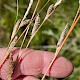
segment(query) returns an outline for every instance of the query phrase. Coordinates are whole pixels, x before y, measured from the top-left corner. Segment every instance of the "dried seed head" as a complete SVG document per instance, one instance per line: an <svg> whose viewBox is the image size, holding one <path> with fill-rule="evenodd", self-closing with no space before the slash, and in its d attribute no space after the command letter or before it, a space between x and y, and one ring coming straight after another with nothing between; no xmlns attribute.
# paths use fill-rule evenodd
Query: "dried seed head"
<svg viewBox="0 0 80 80"><path fill-rule="evenodd" d="M28 20L24 20L20 25L20 27L21 27L28 24L30 21L30 19L26 19Z"/></svg>
<svg viewBox="0 0 80 80"><path fill-rule="evenodd" d="M17 29L18 29L19 25L21 20L19 19L16 23L13 29L12 35L11 36L11 40L15 37Z"/></svg>
<svg viewBox="0 0 80 80"><path fill-rule="evenodd" d="M9 47L10 50L12 50L15 45L16 42L18 38L19 37L15 36Z"/></svg>
<svg viewBox="0 0 80 80"><path fill-rule="evenodd" d="M48 9L47 12L46 16L47 15L49 15L54 9L54 4L51 4Z"/></svg>
<svg viewBox="0 0 80 80"><path fill-rule="evenodd" d="M48 9L47 12L46 16L44 20L45 20L53 13L56 8L63 0L56 0L58 1L54 4L51 4Z"/></svg>
<svg viewBox="0 0 80 80"><path fill-rule="evenodd" d="M4 56L4 58L2 62L3 63L8 56L12 49L13 49L18 38L16 35L15 37L11 43L9 47Z"/></svg>
<svg viewBox="0 0 80 80"><path fill-rule="evenodd" d="M61 34L57 44L57 46L58 48L61 44L65 36L68 29L68 23L67 23Z"/></svg>
<svg viewBox="0 0 80 80"><path fill-rule="evenodd" d="M45 19L47 19L53 11L54 9L54 4L51 4L48 9L47 12L46 17L45 15Z"/></svg>
<svg viewBox="0 0 80 80"><path fill-rule="evenodd" d="M12 80L12 76L14 68L14 64L12 54L11 52L9 58L8 71L8 80Z"/></svg>
<svg viewBox="0 0 80 80"><path fill-rule="evenodd" d="M35 20L34 26L32 30L31 36L34 34L38 27L40 22L40 18L38 14Z"/></svg>

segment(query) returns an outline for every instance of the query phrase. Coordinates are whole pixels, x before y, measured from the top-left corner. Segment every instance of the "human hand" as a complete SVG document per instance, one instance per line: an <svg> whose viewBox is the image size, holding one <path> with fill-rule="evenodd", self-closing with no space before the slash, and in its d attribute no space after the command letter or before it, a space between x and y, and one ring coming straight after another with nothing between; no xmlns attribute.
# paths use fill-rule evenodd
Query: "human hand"
<svg viewBox="0 0 80 80"><path fill-rule="evenodd" d="M22 61L20 63L16 64L14 72L12 76L12 80L40 80L34 77L37 75L42 74L43 74L45 73L47 68L51 61L54 56L54 54L52 52L42 51L30 49L27 49L23 55L22 56ZM57 78L63 78L68 76L72 73L73 69L73 66L71 62L65 58L61 56L59 56L55 61L51 68L47 74L47 76L51 76ZM8 64L9 60L7 59L1 68L0 73L0 78L3 80L7 80L8 74ZM15 49L12 51L13 56L13 60L15 63L19 52L19 50L20 49ZM0 48L0 62L1 62L7 49L8 48ZM21 54L24 50L23 48L20 52Z"/></svg>

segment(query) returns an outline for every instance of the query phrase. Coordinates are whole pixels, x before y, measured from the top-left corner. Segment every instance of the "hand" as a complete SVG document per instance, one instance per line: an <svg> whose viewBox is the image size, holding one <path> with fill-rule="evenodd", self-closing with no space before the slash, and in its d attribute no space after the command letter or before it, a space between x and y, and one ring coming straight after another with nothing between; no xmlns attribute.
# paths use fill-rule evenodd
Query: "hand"
<svg viewBox="0 0 80 80"><path fill-rule="evenodd" d="M42 51L30 49L27 49L25 53L23 53L22 57L22 61L19 63L15 64L15 68L14 72L12 76L13 80L40 80L34 77L35 75L44 74L53 57L54 57L54 54L52 52ZM57 78L63 78L68 76L72 73L73 69L73 66L71 62L65 58L61 56L59 56L55 61L50 70L47 74L47 76L51 76ZM8 60L9 62L8 58L1 68L0 73L0 78L3 80L7 80L8 68ZM13 57L14 62L18 62L16 61L19 51L19 49L15 49L12 51ZM5 48L0 48L0 62L1 62L7 49ZM19 52L21 53L25 50L23 49Z"/></svg>

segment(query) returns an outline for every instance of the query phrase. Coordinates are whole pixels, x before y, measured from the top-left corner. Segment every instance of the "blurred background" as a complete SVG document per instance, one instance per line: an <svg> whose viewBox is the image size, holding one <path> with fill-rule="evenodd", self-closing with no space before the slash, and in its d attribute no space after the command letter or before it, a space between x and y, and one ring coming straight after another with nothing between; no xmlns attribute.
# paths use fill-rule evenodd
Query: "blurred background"
<svg viewBox="0 0 80 80"><path fill-rule="evenodd" d="M55 52L57 42L61 33L64 28L67 22L68 24L69 22L69 28L74 18L78 8L78 0L64 0L62 4L59 6L58 7L53 14L43 25L34 38L31 43L29 47L30 48L41 50L50 51ZM74 67L74 71L71 76L68 77L64 79L57 79L48 77L47 76L45 80L80 80L80 20L75 27L75 28L66 42L63 48L60 53L60 55L64 56L65 57L71 61L73 63ZM8 43L9 43L12 30L15 23L16 17L16 13L17 15L16 10L17 6L16 5L16 0L0 0L0 47L7 47ZM29 2L29 0L19 0L19 12L18 19L22 19L25 12L28 6ZM42 11L40 14L41 21L41 23L44 18L46 14L47 10L47 9L49 6L51 4L56 2L56 0L50 0L50 1L47 5ZM28 19L30 19L33 12L35 8L37 1L38 0L34 0L34 2L31 9L29 14L27 18ZM41 0L41 1L37 10L38 13L39 11L47 1L48 0ZM31 34L30 33L31 31L30 29L28 36L26 38L25 42L23 46L23 48L25 47L29 39ZM17 44L16 47L20 47L20 45L22 41L23 38L23 36ZM23 30L24 30L26 26L25 26L23 27L22 27L18 33L20 35ZM33 23L31 26L31 28L32 30Z"/></svg>

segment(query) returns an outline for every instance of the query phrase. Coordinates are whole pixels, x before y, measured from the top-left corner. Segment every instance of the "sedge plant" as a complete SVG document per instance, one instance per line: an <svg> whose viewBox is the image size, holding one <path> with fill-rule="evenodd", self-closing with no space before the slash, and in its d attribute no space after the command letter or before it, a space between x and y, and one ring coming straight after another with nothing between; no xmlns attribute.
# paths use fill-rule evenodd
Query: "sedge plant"
<svg viewBox="0 0 80 80"><path fill-rule="evenodd" d="M28 15L32 6L34 1L32 0L30 0L29 6L28 7L22 19L18 20L15 25L13 29L12 36L11 34L11 39L8 46L7 50L1 63L0 64L0 68L1 68L3 64L6 60L7 57L10 56L9 59L10 57L9 72L8 70L9 74L8 75L9 79L7 80L11 80L11 76L13 72L14 63L13 62L11 52L14 47L19 40L20 40L23 35L24 35L24 37L21 44L20 49L21 50L27 35L30 28L30 26L33 22L35 19L35 21L31 34L30 38L26 46L26 49L20 54L19 55L18 60L21 61L22 59L22 53L23 55L25 51L29 46L29 45L34 37L41 27L45 22L54 12L57 8L63 1L64 0L56 0L58 1L54 4L51 4L48 9L45 17L43 21L40 23L40 17L39 15L41 12L46 6L50 1L50 0L47 1L47 2L41 9L38 13L36 13L37 11L38 5L39 7L40 0L38 0L34 11L32 16L31 19L26 19L26 18ZM77 11L76 15L70 28L68 32L68 24L66 24L66 25L60 36L60 39L58 41L57 46L54 57L53 58L46 71L41 80L44 80L47 73L54 62L59 54L64 44L73 30L75 26L80 18L79 11L80 13L80 5ZM17 32L21 29L20 28L25 25L26 23L27 25L25 29L21 34L18 38ZM18 15L18 5L17 7L17 17ZM17 6L18 4L18 0L17 1ZM80 4L80 0L79 0L79 4Z"/></svg>

